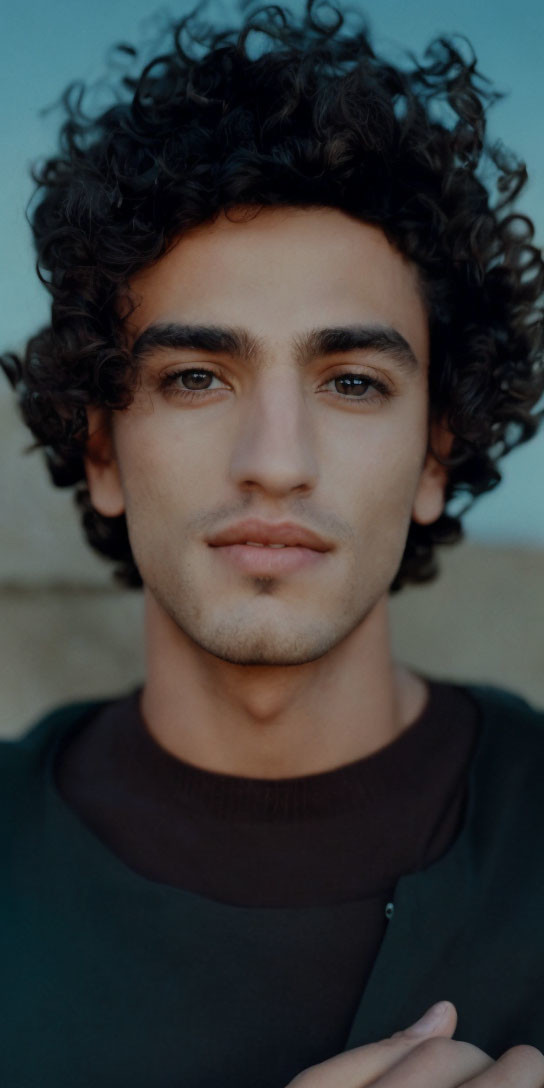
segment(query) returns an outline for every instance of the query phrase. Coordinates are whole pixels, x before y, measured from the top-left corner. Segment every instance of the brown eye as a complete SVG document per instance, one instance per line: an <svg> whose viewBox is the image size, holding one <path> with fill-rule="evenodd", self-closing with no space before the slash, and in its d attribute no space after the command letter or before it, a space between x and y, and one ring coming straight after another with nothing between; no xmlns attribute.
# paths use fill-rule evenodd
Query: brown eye
<svg viewBox="0 0 544 1088"><path fill-rule="evenodd" d="M329 380L328 385L334 384L334 392L344 400L363 401L387 400L392 396L391 391L387 385L377 378L368 375L349 372L345 372L337 375ZM369 395L369 390L373 392Z"/></svg>
<svg viewBox="0 0 544 1088"><path fill-rule="evenodd" d="M160 382L160 390L168 396L173 395L189 398L198 396L198 392L217 391L210 388L210 383L215 380L222 381L214 372L206 369L193 367L170 372L163 375Z"/></svg>
<svg viewBox="0 0 544 1088"><path fill-rule="evenodd" d="M338 392L347 393L345 392L358 394L366 392L367 389L372 386L372 381L368 378L357 375L342 375L334 379L335 385Z"/></svg>
<svg viewBox="0 0 544 1088"><path fill-rule="evenodd" d="M211 379L215 377L210 371L202 370L193 369L189 370L185 370L173 376L178 379L180 383L183 383L183 387L192 390L197 390L207 388Z"/></svg>

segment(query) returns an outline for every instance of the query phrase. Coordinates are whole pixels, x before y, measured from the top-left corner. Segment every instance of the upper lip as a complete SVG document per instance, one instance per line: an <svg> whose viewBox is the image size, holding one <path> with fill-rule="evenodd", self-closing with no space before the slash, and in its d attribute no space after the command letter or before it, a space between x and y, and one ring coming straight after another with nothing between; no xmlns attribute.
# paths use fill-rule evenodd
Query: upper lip
<svg viewBox="0 0 544 1088"><path fill-rule="evenodd" d="M315 550L323 552L330 550L331 545L326 542L313 531L295 523L287 522L268 523L258 519L247 519L223 530L207 541L212 546L220 546L241 543L252 542L264 544L281 544L293 546L299 545Z"/></svg>

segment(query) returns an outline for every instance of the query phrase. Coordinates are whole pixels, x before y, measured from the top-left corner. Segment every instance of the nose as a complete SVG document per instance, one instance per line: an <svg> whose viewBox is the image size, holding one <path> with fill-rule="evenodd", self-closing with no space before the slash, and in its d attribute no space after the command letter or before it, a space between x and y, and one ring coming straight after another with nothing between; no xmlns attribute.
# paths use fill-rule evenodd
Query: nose
<svg viewBox="0 0 544 1088"><path fill-rule="evenodd" d="M310 394L304 392L299 373L293 372L287 367L272 368L263 375L241 410L243 414L237 432L230 465L231 477L236 486L244 490L259 489L273 496L280 496L295 491L308 492L315 488L318 474L315 428L307 398Z"/></svg>

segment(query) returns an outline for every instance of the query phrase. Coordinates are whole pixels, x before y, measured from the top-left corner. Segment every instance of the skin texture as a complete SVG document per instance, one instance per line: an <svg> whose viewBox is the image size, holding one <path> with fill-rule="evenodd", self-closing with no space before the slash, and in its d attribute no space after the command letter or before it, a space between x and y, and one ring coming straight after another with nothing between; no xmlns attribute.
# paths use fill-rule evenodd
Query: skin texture
<svg viewBox="0 0 544 1088"><path fill-rule="evenodd" d="M451 1002L445 1001L431 1008L437 1014L430 1023L419 1022L387 1039L348 1051L304 1071L288 1084L287 1088L370 1088L451 1088L538 1088L544 1086L544 1056L535 1047L515 1046L495 1061L475 1045L451 1040L457 1021L457 1011Z"/></svg>
<svg viewBox="0 0 544 1088"><path fill-rule="evenodd" d="M86 466L93 503L106 516L126 512L131 544L145 587L147 672L141 707L150 732L170 753L211 770L257 777L286 777L325 771L362 757L390 742L420 714L428 695L425 683L391 658L387 592L400 563L411 518L424 524L434 521L443 509L446 472L428 452L428 318L416 271L378 230L335 209L266 208L255 218L223 216L184 235L159 262L139 273L130 284L137 306L125 325L130 346L153 323L175 321L241 327L260 341L252 360L192 349L157 349L142 365L140 383L131 406L110 416L102 408L89 409L90 436ZM333 548L313 567L267 579L233 569L206 543L209 536L247 516L299 522L323 535ZM295 355L296 340L311 328L358 323L389 326L405 337L417 361L416 370L400 370L393 354L369 349L312 357L303 368ZM192 402L161 386L161 379L182 367L214 370L206 385L176 378L177 388L200 391ZM367 387L363 397L331 380L347 373L375 378L388 386L388 398ZM452 439L445 429L432 425L433 446L447 454Z"/></svg>

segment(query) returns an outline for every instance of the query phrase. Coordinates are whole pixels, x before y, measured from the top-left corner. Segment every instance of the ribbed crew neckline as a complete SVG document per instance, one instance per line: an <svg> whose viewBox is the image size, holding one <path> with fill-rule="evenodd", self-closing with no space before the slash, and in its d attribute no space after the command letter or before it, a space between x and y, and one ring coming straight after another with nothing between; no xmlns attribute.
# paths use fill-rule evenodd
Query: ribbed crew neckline
<svg viewBox="0 0 544 1088"><path fill-rule="evenodd" d="M387 745L364 757L330 770L303 776L275 779L253 778L208 770L182 760L167 751L150 733L141 712L140 703L141 687L122 700L107 706L93 723L93 729L108 730L113 765L124 766L133 787L140 783L144 793L150 783L161 786L161 792L175 801L177 797L197 812L226 820L277 821L338 816L365 807L381 796L413 796L413 791L421 788L422 768L432 767L445 742L441 723L452 719L452 690L457 691L457 698L467 698L464 689L427 679L428 691L427 702L418 717Z"/></svg>
<svg viewBox="0 0 544 1088"><path fill-rule="evenodd" d="M453 840L462 817L468 768L478 732L480 708L465 687L427 680L430 698L420 715L387 745L365 757L318 774L282 779L249 778L207 770L181 760L162 747L149 732L140 710L140 689L107 704L66 734L56 756L55 775L60 794L82 819L127 865L148 878L192 891L220 902L248 906L299 906L351 902L389 894L399 876L430 864Z"/></svg>

